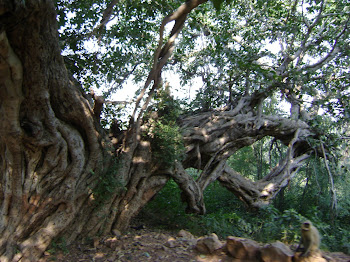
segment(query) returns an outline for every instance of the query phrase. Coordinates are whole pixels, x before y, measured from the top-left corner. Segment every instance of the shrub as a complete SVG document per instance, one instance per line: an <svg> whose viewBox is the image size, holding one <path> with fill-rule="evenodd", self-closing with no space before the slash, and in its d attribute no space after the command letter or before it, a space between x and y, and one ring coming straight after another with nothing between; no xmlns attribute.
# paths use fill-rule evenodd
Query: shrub
<svg viewBox="0 0 350 262"><path fill-rule="evenodd" d="M155 162L159 162L167 167L172 167L177 159L180 161L183 159L185 150L183 142L183 138L180 132L179 127L174 124L165 124L159 121L154 125L152 132L151 146L152 152L152 156Z"/></svg>

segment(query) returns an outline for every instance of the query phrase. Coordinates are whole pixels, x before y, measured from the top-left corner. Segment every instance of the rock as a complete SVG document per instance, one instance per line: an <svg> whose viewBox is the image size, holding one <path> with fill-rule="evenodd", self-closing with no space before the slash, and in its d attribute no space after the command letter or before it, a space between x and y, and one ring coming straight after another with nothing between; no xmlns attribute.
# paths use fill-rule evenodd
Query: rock
<svg viewBox="0 0 350 262"><path fill-rule="evenodd" d="M228 238L227 236L227 249L228 251L234 258L242 260L255 261L259 261L260 253L260 247L258 243L252 240L241 238L229 236Z"/></svg>
<svg viewBox="0 0 350 262"><path fill-rule="evenodd" d="M187 231L182 229L182 230L179 231L177 235L177 237L186 239L190 240L195 238L191 233Z"/></svg>
<svg viewBox="0 0 350 262"><path fill-rule="evenodd" d="M111 238L107 238L104 242L104 244L108 247L112 249L116 249L116 248L119 244L117 237L109 237Z"/></svg>
<svg viewBox="0 0 350 262"><path fill-rule="evenodd" d="M96 252L98 253L95 253L93 257L93 261L97 261L96 262L100 261L104 261L105 259L105 254L101 252Z"/></svg>
<svg viewBox="0 0 350 262"><path fill-rule="evenodd" d="M308 256L304 257L300 256L302 254L298 252L298 253L295 254L293 261L296 262L326 262L328 261L324 258L323 257L321 252L315 252L311 254Z"/></svg>
<svg viewBox="0 0 350 262"><path fill-rule="evenodd" d="M202 238L203 238L205 237L201 237L201 238L197 240L197 243L195 248L201 253L204 254L209 254L210 252L208 248L204 242Z"/></svg>
<svg viewBox="0 0 350 262"><path fill-rule="evenodd" d="M185 245L190 246L195 246L197 243L197 239L189 232L184 230L180 230L177 235L177 239Z"/></svg>
<svg viewBox="0 0 350 262"><path fill-rule="evenodd" d="M276 261L285 262L292 262L292 259L294 255L290 248L281 242L277 241L277 242L270 244L265 245L261 250L261 257L262 261L267 262L272 262Z"/></svg>
<svg viewBox="0 0 350 262"><path fill-rule="evenodd" d="M221 249L224 245L218 238L216 234L214 233L212 233L212 234L208 236L200 237L197 241L196 248L200 253L209 254L213 254L216 250Z"/></svg>
<svg viewBox="0 0 350 262"><path fill-rule="evenodd" d="M329 262L336 262L345 261L350 262L350 255L347 255L341 252L332 252L334 253L328 252L323 252L322 256Z"/></svg>
<svg viewBox="0 0 350 262"><path fill-rule="evenodd" d="M175 238L171 237L170 237L164 245L165 246L171 248L173 248L177 246L177 243Z"/></svg>

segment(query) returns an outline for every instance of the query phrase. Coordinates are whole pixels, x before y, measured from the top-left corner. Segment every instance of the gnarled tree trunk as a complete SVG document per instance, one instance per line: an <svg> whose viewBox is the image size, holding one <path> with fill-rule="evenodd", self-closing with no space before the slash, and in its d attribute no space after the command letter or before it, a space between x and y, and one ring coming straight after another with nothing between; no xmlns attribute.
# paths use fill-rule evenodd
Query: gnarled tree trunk
<svg viewBox="0 0 350 262"><path fill-rule="evenodd" d="M35 260L45 250L52 239L65 229L73 220L83 207L88 206L91 193L88 189L94 187L98 171L108 164L104 159L101 140L91 108L80 92L70 81L60 53L55 13L53 3L37 1L13 1L1 9L1 30L0 47L1 89L0 93L2 118L0 131L1 179L0 198L1 202L0 245L0 261L19 260ZM91 206L87 213L94 212Z"/></svg>
<svg viewBox="0 0 350 262"><path fill-rule="evenodd" d="M0 261L36 261L56 236L63 236L69 242L79 237L109 232L114 228L122 230L127 228L130 220L151 197L165 185L170 176L158 172L152 168L149 142L139 140L141 117L137 118L126 133L122 149L116 164L112 144L105 139L105 133L100 127L93 109L83 95L70 79L60 53L55 7L52 1L3 1L0 6L0 111L2 116L0 120ZM162 49L162 40L156 55L154 66L147 82L146 89L153 80L155 88L158 84L160 72L173 48L173 43L185 20L187 13L204 1L193 0L186 3L164 21L162 28L170 21L179 20L175 25L172 36Z"/></svg>

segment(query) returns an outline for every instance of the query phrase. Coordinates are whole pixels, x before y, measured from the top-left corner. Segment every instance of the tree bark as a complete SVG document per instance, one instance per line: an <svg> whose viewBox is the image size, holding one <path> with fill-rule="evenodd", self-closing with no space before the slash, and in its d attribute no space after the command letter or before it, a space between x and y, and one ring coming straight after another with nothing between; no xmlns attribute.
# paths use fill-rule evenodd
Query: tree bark
<svg viewBox="0 0 350 262"><path fill-rule="evenodd" d="M116 166L114 149L96 119L93 108L70 79L60 53L57 23L54 5L51 1L7 1L1 4L0 13L0 109L2 116L0 130L0 169L1 173L0 192L0 261L36 261L55 237L62 237L69 243L79 237L93 236L97 233L111 232L113 228L121 230L126 229L131 219L168 181L169 175L158 169L157 165L152 164L149 141L140 141L139 131L140 123L131 124L124 137L123 146L119 153ZM182 21L189 11L204 1L190 1L178 10L175 17L168 18ZM165 62L164 58L161 63L154 69L159 72ZM178 34L179 28L172 32Z"/></svg>
<svg viewBox="0 0 350 262"><path fill-rule="evenodd" d="M1 179L0 198L1 202L0 245L0 261L21 260L35 261L45 250L52 239L65 229L73 220L82 206L88 204L91 193L88 189L96 185L96 176L91 175L105 166L101 141L91 108L78 89L70 81L60 53L56 18L53 3L37 1L14 1L2 8L1 19L2 23L0 45L1 91L0 95L1 103L1 138L0 142L1 158Z"/></svg>
<svg viewBox="0 0 350 262"><path fill-rule="evenodd" d="M252 108L246 113L248 106L242 106L229 111L206 112L186 117L181 120L180 124L184 132L184 138L186 146L186 157L182 164L184 169L191 167L202 170L201 174L197 180L186 178L187 184L182 183L180 187L186 194L192 196L187 198L188 209L200 213L205 212L203 197L203 192L208 185L216 180L233 193L250 208L259 208L270 203L280 190L287 185L299 168L313 152L306 139L315 136L308 125L304 121L287 119L276 116L257 115ZM266 136L270 136L280 140L288 147L286 157L280 161L276 167L271 168L271 172L261 179L255 182L245 178L226 165L226 160L241 148L251 145ZM180 179L174 177L175 183ZM241 98L246 102L250 99ZM195 193L190 191L195 188Z"/></svg>

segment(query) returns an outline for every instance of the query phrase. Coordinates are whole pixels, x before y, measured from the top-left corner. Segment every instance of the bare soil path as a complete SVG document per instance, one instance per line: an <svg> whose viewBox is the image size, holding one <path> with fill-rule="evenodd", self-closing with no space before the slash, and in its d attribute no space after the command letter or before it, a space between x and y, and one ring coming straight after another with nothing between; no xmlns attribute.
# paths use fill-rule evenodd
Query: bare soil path
<svg viewBox="0 0 350 262"><path fill-rule="evenodd" d="M195 248L196 238L181 237L175 232L150 228L146 228L142 226L141 228L131 228L127 234L121 235L107 236L73 243L72 245L66 246L62 242L53 244L51 249L46 252L44 258L39 262L47 262L51 261L64 262L125 262L129 261L136 262L142 262L146 261L155 262L229 262L237 261L222 250L213 255L208 255L200 254ZM329 253L328 256L332 258L334 262L350 262L350 257L342 253Z"/></svg>

